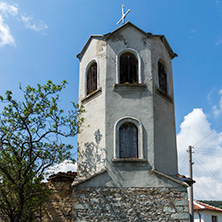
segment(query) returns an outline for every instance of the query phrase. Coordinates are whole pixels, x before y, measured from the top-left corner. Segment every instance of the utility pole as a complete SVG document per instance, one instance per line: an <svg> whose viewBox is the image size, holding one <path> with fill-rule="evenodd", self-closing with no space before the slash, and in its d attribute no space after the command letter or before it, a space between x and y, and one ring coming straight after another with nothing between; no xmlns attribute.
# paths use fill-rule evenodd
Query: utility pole
<svg viewBox="0 0 222 222"><path fill-rule="evenodd" d="M193 201L193 183L189 188L189 196L190 202L189 206L190 220L192 222L194 222L194 216ZM193 175L192 166L194 163L192 161L192 152L193 154L192 148L194 147L190 146L189 146L188 150L189 156L189 175L190 179L194 180L193 179Z"/></svg>

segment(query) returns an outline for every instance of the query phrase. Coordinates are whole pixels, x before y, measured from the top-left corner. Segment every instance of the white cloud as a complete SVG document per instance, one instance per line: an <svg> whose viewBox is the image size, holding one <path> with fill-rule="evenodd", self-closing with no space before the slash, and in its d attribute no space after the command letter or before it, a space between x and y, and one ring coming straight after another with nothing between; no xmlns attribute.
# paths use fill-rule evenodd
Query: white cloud
<svg viewBox="0 0 222 222"><path fill-rule="evenodd" d="M11 5L6 2L0 2L0 47L2 47L6 45L10 45L16 47L15 41L14 38L11 33L10 30L9 26L5 23L4 17L8 17L9 15L14 16L16 16L18 13L18 6L16 5Z"/></svg>
<svg viewBox="0 0 222 222"><path fill-rule="evenodd" d="M48 172L51 176L51 174L55 174L59 172L66 172L71 171L76 172L77 170L77 163L73 164L73 162L69 160L66 160L62 162L62 163L54 165L55 166L50 167L47 171L47 174Z"/></svg>
<svg viewBox="0 0 222 222"><path fill-rule="evenodd" d="M13 16L16 16L18 13L18 6L16 5L11 5L6 2L0 2L0 9L1 13L7 16L9 14Z"/></svg>
<svg viewBox="0 0 222 222"><path fill-rule="evenodd" d="M48 27L43 21L39 20L37 22L33 23L34 18L30 16L28 16L22 15L21 18L24 23L26 28L30 29L37 32L46 30L47 28L48 30Z"/></svg>
<svg viewBox="0 0 222 222"><path fill-rule="evenodd" d="M15 41L13 36L12 35L10 31L10 29L8 25L4 23L4 20L2 16L0 14L0 47L2 47L6 45L10 45L16 47Z"/></svg>
<svg viewBox="0 0 222 222"><path fill-rule="evenodd" d="M5 1L0 1L0 47L2 47L6 45L10 45L16 47L15 40L10 30L10 28L8 24L7 24L5 20L10 16L12 16L16 18L16 21L21 21L24 23L25 27L34 31L39 32L44 31L49 28L48 27L43 21L39 20L35 21L33 17L25 15L23 15L20 11L19 13L19 8L17 4L10 4Z"/></svg>
<svg viewBox="0 0 222 222"><path fill-rule="evenodd" d="M195 163L193 166L194 172L194 178L196 181L194 188L195 199L221 199L222 193L222 170L221 172L222 163L221 159L222 153L222 132L217 132L211 128L210 124L205 114L202 109L195 109L190 113L184 117L184 120L180 126L180 131L177 136L177 140L179 163L179 172L182 174L188 175L188 156L186 151L189 145L194 145L194 149L193 159ZM185 159L186 163L183 161Z"/></svg>
<svg viewBox="0 0 222 222"><path fill-rule="evenodd" d="M196 30L194 29L192 29L189 34L189 39L192 39L194 36L196 32Z"/></svg>
<svg viewBox="0 0 222 222"><path fill-rule="evenodd" d="M218 105L214 105L212 108L213 112L215 116L216 117L220 116L222 113L222 88L219 92L220 100L219 99L219 104Z"/></svg>
<svg viewBox="0 0 222 222"><path fill-rule="evenodd" d="M222 38L220 37L218 37L218 39L216 43L214 44L217 46L221 45L222 43Z"/></svg>
<svg viewBox="0 0 222 222"><path fill-rule="evenodd" d="M214 93L216 90L214 87L208 94L207 97L208 103L211 104L212 103L212 99L211 98Z"/></svg>
<svg viewBox="0 0 222 222"><path fill-rule="evenodd" d="M195 199L200 200L221 200L222 194L222 183L216 183L215 180L210 177L204 176L206 177L199 177L194 186L195 198Z"/></svg>
<svg viewBox="0 0 222 222"><path fill-rule="evenodd" d="M73 162L69 160L67 160L63 161L63 162L59 164L55 164L55 165L48 168L45 174L45 178L44 178L43 182L47 182L47 178L51 175L56 174L60 172L64 172L65 173L69 171L76 172L77 172L77 163L74 164Z"/></svg>

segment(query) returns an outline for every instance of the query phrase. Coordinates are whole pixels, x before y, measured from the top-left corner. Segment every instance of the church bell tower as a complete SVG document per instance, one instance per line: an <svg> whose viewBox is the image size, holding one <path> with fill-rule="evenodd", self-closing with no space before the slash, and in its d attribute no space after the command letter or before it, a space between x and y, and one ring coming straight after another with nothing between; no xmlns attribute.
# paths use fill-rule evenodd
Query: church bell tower
<svg viewBox="0 0 222 222"><path fill-rule="evenodd" d="M178 175L174 104L172 65L172 60L176 55L163 35L155 35L145 32L133 24L129 22L112 32L105 35L92 35L78 56L80 63L79 90L79 103L85 107L85 113L81 114L85 120L81 132L78 136L78 169L77 176L72 184L73 191L74 215L75 221L151 221L156 221L189 222L187 191L188 184L181 180Z"/></svg>
<svg viewBox="0 0 222 222"><path fill-rule="evenodd" d="M143 186L150 185L150 178L146 176L148 172L154 169L167 175L173 176L177 176L177 156L175 123L172 66L172 59L177 56L173 51L166 39L163 35L154 35L143 31L133 24L129 22L112 32L105 35L92 35L78 56L80 63L79 90L79 103L84 106L86 111L82 115L85 121L81 132L78 137L79 150L78 151L78 176L87 177L105 171L109 174L110 182L116 186Z"/></svg>

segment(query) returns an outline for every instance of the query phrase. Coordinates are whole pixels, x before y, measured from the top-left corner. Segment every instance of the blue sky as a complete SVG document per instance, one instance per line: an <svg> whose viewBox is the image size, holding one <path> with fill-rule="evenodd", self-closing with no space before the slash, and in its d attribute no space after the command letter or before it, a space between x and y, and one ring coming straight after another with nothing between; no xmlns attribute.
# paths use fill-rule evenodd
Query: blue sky
<svg viewBox="0 0 222 222"><path fill-rule="evenodd" d="M121 16L121 5L125 4L125 10L132 9L126 19L145 31L155 34L164 34L173 49L179 55L173 61L176 124L179 155L179 169L182 174L188 174L188 163L186 150L188 145L196 145L194 156L194 175L197 182L195 186L195 199L222 199L222 164L221 160L222 150L222 82L221 60L222 44L222 0L185 0L142 0L138 1L132 0L104 0L25 0L21 1L15 0L0 1L0 95L10 88L19 98L18 81L24 86L28 84L44 83L49 79L57 83L65 79L69 84L62 95L62 101L65 107L70 108L69 102L78 100L78 60L76 56L81 50L91 34L105 34L114 30L120 26L115 25Z"/></svg>

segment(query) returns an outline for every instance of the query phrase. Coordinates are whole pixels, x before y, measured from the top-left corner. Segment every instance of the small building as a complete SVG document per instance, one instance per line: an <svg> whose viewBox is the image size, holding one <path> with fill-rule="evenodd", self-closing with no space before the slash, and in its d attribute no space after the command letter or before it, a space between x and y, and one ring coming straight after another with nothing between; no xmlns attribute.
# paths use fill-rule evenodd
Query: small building
<svg viewBox="0 0 222 222"><path fill-rule="evenodd" d="M218 208L208 204L198 201L194 201L194 222L222 222L222 209Z"/></svg>
<svg viewBox="0 0 222 222"><path fill-rule="evenodd" d="M73 202L71 184L75 178L76 176L76 172L72 172L70 171L65 173L63 172L59 172L50 176L49 176L47 185L51 191L51 193L45 202L41 205L38 213L37 218L39 218L40 219L36 221L49 222L69 222L73 221Z"/></svg>

